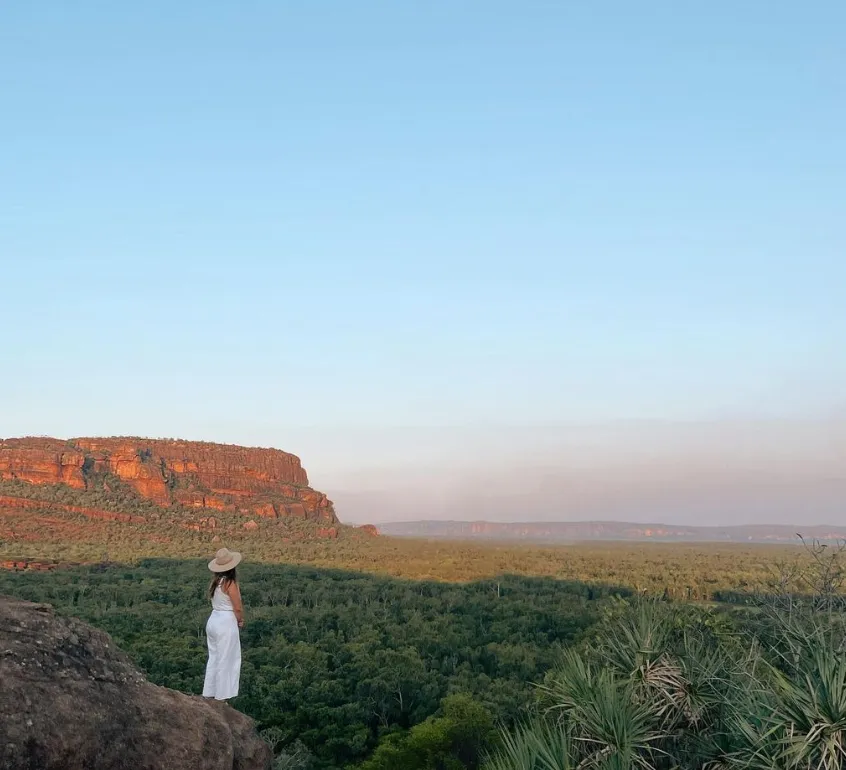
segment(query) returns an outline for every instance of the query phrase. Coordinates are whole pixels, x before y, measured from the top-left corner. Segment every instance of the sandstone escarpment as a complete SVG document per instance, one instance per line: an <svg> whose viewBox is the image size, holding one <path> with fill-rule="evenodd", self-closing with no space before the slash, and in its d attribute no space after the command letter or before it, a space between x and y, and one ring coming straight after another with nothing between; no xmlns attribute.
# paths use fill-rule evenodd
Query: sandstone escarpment
<svg viewBox="0 0 846 770"><path fill-rule="evenodd" d="M368 524L357 526L358 531L362 532L369 536L374 537L379 535L379 531L377 527L373 525Z"/></svg>
<svg viewBox="0 0 846 770"><path fill-rule="evenodd" d="M0 753L0 768L11 770L187 770L269 770L271 761L270 749L256 734L252 721L230 707L151 685L107 635L77 620L57 617L47 605L38 605L0 596Z"/></svg>
<svg viewBox="0 0 846 770"><path fill-rule="evenodd" d="M46 438L23 438L0 440L0 480L17 480L35 484L64 484L75 489L90 489L97 483L109 486L109 476L159 506L180 505L275 518L296 517L332 524L337 523L333 505L326 495L310 488L307 475L297 456L275 449L249 448L200 442L127 438L84 438L65 440Z"/></svg>
<svg viewBox="0 0 846 770"><path fill-rule="evenodd" d="M0 479L15 478L35 484L62 483L77 489L84 489L86 485L82 470L85 460L84 453L52 440L35 439L30 443L24 440L13 440L0 442Z"/></svg>

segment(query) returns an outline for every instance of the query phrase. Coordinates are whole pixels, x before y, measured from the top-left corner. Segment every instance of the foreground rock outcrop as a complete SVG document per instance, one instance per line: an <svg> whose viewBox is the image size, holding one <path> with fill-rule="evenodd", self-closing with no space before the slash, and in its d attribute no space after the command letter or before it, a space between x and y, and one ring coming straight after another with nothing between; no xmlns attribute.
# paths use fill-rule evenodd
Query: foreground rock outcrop
<svg viewBox="0 0 846 770"><path fill-rule="evenodd" d="M48 605L38 605L0 596L0 770L269 770L271 763L271 751L256 733L252 721L230 707L151 685L105 634L77 620L56 616Z"/></svg>
<svg viewBox="0 0 846 770"><path fill-rule="evenodd" d="M304 518L331 525L338 523L333 504L326 495L311 488L306 473L298 456L278 450L176 440L154 440L135 438L82 438L67 440L48 438L0 439L0 480L16 480L36 484L62 484L76 490L90 490L110 477L142 497L160 506L180 504L188 507L237 512L269 518Z"/></svg>

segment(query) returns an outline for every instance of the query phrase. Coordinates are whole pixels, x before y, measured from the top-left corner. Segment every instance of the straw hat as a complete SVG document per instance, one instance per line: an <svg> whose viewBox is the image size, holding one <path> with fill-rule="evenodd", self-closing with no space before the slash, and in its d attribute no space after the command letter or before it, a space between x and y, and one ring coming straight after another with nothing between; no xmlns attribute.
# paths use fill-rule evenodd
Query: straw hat
<svg viewBox="0 0 846 770"><path fill-rule="evenodd" d="M241 553L232 551L226 548L221 548L216 554L214 559L208 563L209 570L217 573L226 572L234 568L241 562L242 558Z"/></svg>

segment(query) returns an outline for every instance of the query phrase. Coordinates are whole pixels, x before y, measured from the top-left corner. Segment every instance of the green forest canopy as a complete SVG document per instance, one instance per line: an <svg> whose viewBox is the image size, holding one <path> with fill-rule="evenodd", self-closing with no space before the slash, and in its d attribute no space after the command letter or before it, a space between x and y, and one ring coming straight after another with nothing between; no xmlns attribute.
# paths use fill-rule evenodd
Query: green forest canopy
<svg viewBox="0 0 846 770"><path fill-rule="evenodd" d="M590 649L591 640L609 634L608 617L619 601L635 601L636 591L596 579L614 555L624 557L611 574L629 577L629 586L644 577L657 595L675 593L658 589L662 581L693 581L695 595L736 603L715 609L686 601L677 605L697 614L696 622L727 628L727 636L761 634L758 612L762 596L804 585L832 598L839 595L844 574L833 551L685 547L585 547L581 549L465 549L465 543L445 552L440 544L417 543L416 558L437 553L493 555L490 563L545 564L552 557L594 580L582 581L512 575L461 583L413 580L312 566L247 562L239 569L247 609L241 695L233 705L254 717L276 751L279 770L390 770L398 762L411 770L410 756L428 756L419 770L474 770L484 750L498 744L496 725L515 725L538 704L537 684L550 676L573 650ZM108 631L156 683L189 692L200 692L206 655L203 631L208 612L205 560L146 559L133 564L106 563L45 572L0 572L0 592L49 603ZM399 566L411 543L384 539L382 547ZM757 594L748 590L749 554L760 560ZM731 555L740 555L736 568L714 572L716 565L731 564ZM807 583L808 565L816 566L817 583ZM621 680L614 680L620 697L627 693ZM678 660L690 650L674 646ZM731 609L751 602L752 610ZM433 561L431 572L444 567Z"/></svg>
<svg viewBox="0 0 846 770"><path fill-rule="evenodd" d="M407 581L337 570L245 563L239 570L247 616L243 639L242 694L233 704L256 719L281 750L300 744L315 758L314 768L340 768L366 758L385 734L405 731L436 713L443 699L452 694L468 694L495 718L513 720L532 702L532 687L566 646L574 644L597 619L611 589L539 578L510 577L467 584ZM0 591L33 601L48 602L109 632L155 683L192 693L200 693L206 656L203 631L208 613L205 563L148 559L135 566L91 566L51 572L0 572Z"/></svg>

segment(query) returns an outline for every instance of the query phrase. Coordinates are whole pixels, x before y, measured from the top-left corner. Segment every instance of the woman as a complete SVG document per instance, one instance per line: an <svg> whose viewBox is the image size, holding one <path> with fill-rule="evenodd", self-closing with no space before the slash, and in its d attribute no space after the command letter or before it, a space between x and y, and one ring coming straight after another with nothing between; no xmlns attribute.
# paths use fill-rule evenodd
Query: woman
<svg viewBox="0 0 846 770"><path fill-rule="evenodd" d="M213 609L205 627L209 654L202 697L224 700L238 696L241 659L239 628L243 627L243 607L235 569L242 557L240 553L221 548L207 567L215 574L208 589Z"/></svg>

